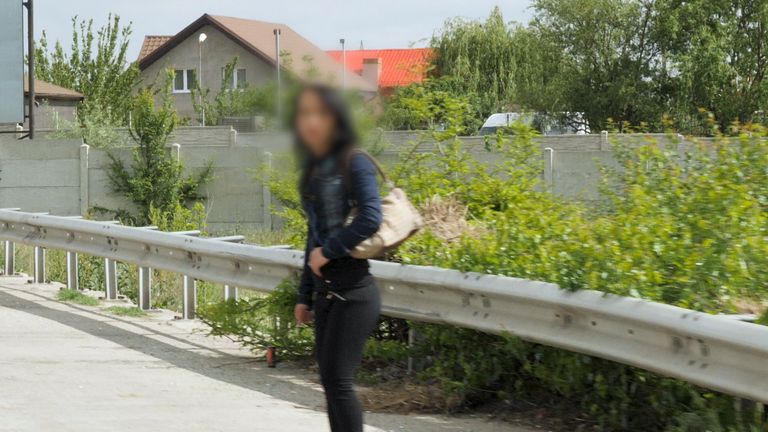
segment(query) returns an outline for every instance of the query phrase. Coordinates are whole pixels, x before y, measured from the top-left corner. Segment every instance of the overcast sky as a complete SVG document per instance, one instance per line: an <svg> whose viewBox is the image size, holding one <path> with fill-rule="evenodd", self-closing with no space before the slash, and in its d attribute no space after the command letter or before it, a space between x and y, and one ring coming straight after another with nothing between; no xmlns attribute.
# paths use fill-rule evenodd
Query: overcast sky
<svg viewBox="0 0 768 432"><path fill-rule="evenodd" d="M393 48L413 46L424 46L431 35L448 18L458 16L470 18L484 18L496 4L500 6L507 21L527 22L530 17L529 0L294 0L35 0L36 31L39 36L43 29L47 31L50 41L62 40L67 48L71 37L70 17L77 15L83 18L92 18L100 27L110 12L117 13L123 20L132 22L134 32L131 43L131 59L137 56L144 35L170 35L176 33L204 13L223 15L285 23L323 49L335 49L339 47L338 38L346 38L348 48L359 48L361 40L366 48Z"/></svg>

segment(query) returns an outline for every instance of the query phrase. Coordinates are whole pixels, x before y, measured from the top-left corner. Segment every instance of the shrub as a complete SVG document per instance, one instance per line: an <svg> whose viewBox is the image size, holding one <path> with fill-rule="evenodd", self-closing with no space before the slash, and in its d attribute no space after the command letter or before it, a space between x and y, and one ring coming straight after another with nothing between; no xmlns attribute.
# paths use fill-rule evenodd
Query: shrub
<svg viewBox="0 0 768 432"><path fill-rule="evenodd" d="M133 161L131 167L126 167L113 149L108 154L111 160L109 178L111 185L115 192L122 194L138 208L138 215L123 209L115 211L122 220L139 224L147 224L155 212L172 219L179 212L179 208L191 202L200 202L203 198L199 193L201 186L212 178L212 164L195 176L184 176L183 165L171 155L166 146L169 138L178 123L178 119L170 96L172 80L170 74L161 95L162 103L158 109L155 105L155 94L149 89L142 89L133 101L133 121L129 132L137 145L133 152Z"/></svg>
<svg viewBox="0 0 768 432"><path fill-rule="evenodd" d="M289 359L309 356L313 349L313 334L310 327L295 325L293 314L296 292L296 280L288 280L280 285L271 293L247 299L236 299L199 306L198 314L201 320L210 326L210 335L219 336L230 336L260 355L267 347L276 347L281 358Z"/></svg>

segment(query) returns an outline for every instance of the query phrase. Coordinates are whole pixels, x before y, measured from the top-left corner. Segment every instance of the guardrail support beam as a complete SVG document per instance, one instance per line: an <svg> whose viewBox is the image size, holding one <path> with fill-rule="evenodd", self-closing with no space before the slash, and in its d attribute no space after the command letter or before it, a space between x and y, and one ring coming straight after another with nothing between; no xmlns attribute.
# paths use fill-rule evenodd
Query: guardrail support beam
<svg viewBox="0 0 768 432"><path fill-rule="evenodd" d="M147 267L139 267L139 277L138 275L139 283L138 297L139 307L142 310L147 310L151 309L151 276L152 272L151 268Z"/></svg>
<svg viewBox="0 0 768 432"><path fill-rule="evenodd" d="M105 257L105 298L108 300L116 300L118 296L117 281L117 262L114 260Z"/></svg>
<svg viewBox="0 0 768 432"><path fill-rule="evenodd" d="M232 299L235 300L238 298L238 288L234 286L228 285L224 285L224 301Z"/></svg>
<svg viewBox="0 0 768 432"><path fill-rule="evenodd" d="M78 272L78 254L75 252L67 251L66 254L67 281L66 285L68 289L77 290L79 289Z"/></svg>
<svg viewBox="0 0 768 432"><path fill-rule="evenodd" d="M46 249L42 247L36 246L34 248L34 266L33 283L46 283Z"/></svg>
<svg viewBox="0 0 768 432"><path fill-rule="evenodd" d="M4 261L4 276L13 276L15 273L15 243L11 241L6 241L4 245L4 254L5 252Z"/></svg>
<svg viewBox="0 0 768 432"><path fill-rule="evenodd" d="M196 315L197 291L196 293L197 282L194 278L183 274L182 279L183 303L183 312L182 319L194 319Z"/></svg>

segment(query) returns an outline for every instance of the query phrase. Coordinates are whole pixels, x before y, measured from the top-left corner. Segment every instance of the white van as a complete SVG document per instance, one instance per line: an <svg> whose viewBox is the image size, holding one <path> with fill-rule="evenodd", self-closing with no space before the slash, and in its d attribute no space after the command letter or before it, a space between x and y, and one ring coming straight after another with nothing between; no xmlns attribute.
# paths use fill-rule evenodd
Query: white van
<svg viewBox="0 0 768 432"><path fill-rule="evenodd" d="M479 131L479 135L491 135L496 134L499 129L506 129L516 123L520 123L534 128L544 135L558 135L571 134L584 135L590 133L589 127L584 117L583 113L563 113L547 114L527 112L510 112L506 113L496 113L491 115L484 123Z"/></svg>

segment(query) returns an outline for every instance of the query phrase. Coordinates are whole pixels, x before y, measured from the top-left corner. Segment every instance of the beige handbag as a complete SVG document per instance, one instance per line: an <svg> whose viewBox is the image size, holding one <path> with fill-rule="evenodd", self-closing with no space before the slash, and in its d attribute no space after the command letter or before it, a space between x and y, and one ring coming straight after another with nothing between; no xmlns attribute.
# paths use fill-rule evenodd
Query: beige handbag
<svg viewBox="0 0 768 432"><path fill-rule="evenodd" d="M379 257L389 250L398 246L423 228L424 224L423 219L401 188L395 188L393 183L388 178L376 160L364 151L357 150L351 154L357 152L362 153L371 160L386 184L390 189L389 193L381 199L383 221L379 229L375 234L358 245L350 254L353 258L366 259ZM346 224L351 223L358 211L353 207Z"/></svg>

